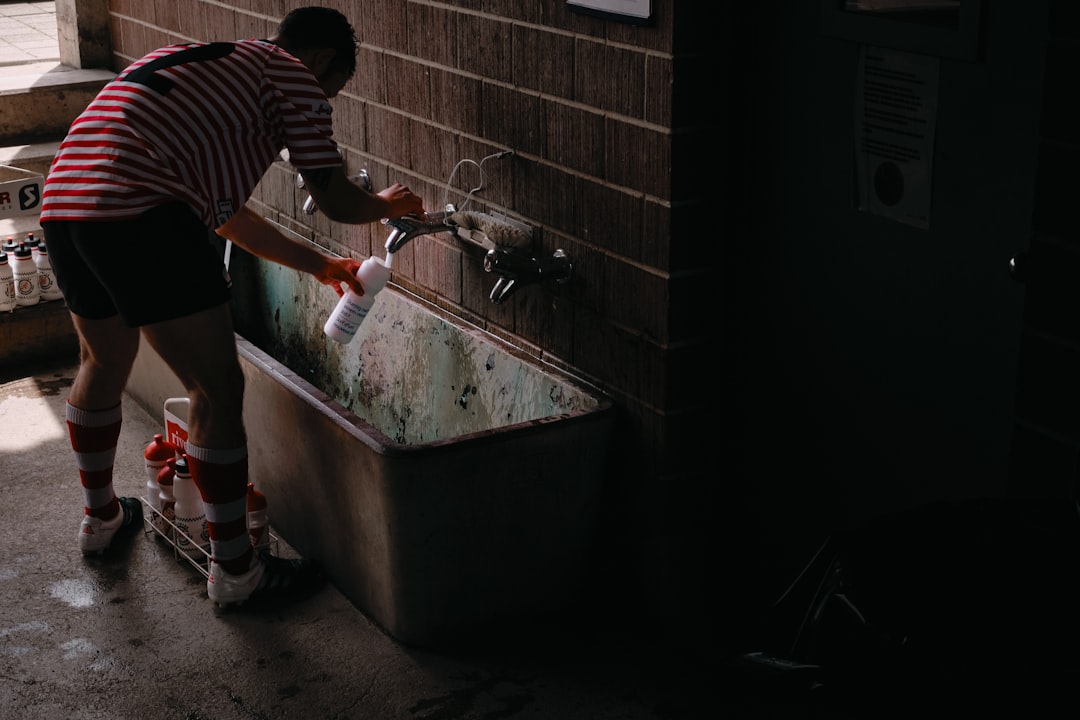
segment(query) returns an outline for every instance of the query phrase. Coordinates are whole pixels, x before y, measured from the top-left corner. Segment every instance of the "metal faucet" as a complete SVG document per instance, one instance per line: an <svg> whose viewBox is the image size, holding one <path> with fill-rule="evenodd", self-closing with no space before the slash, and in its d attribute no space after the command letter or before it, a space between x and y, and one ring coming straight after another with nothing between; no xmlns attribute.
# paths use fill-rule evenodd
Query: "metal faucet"
<svg viewBox="0 0 1080 720"><path fill-rule="evenodd" d="M549 278L559 284L567 283L570 279L572 271L572 264L563 249L557 249L550 258L537 258L514 250L503 248L495 248L488 251L484 258L484 271L500 275L488 298L495 304L499 304L512 295L521 285L537 283Z"/></svg>
<svg viewBox="0 0 1080 720"><path fill-rule="evenodd" d="M383 219L382 222L392 228L385 245L387 253L395 253L409 241L417 236L442 232L449 232L453 233L457 230L457 226L448 220L455 211L453 204L448 204L445 210L434 212L425 212L423 216L412 215L391 219Z"/></svg>

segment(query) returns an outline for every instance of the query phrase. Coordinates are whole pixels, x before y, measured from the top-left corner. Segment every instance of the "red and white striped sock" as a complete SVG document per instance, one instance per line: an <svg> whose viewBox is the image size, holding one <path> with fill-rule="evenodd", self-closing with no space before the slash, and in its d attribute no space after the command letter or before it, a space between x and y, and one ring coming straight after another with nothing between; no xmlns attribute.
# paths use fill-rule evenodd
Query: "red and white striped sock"
<svg viewBox="0 0 1080 720"><path fill-rule="evenodd" d="M107 410L97 411L84 410L66 403L66 422L83 492L85 514L107 520L113 518L120 509L113 487L113 469L122 420L121 404Z"/></svg>
<svg viewBox="0 0 1080 720"><path fill-rule="evenodd" d="M253 551L247 527L247 509L248 457L246 445L232 449L211 449L195 446L188 440L185 452L192 478L199 490L204 502L213 560L229 573L239 574L248 571Z"/></svg>

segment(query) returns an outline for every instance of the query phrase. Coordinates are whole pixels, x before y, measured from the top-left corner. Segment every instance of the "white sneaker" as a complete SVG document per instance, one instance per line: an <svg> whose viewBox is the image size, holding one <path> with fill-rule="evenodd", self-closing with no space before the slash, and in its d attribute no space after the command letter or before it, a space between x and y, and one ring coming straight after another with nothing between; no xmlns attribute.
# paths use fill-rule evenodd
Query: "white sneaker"
<svg viewBox="0 0 1080 720"><path fill-rule="evenodd" d="M83 555L103 554L111 544L118 532L131 530L142 523L142 512L141 503L137 498L119 497L120 510L114 518L106 520L88 515L84 515L79 528L78 539L79 548Z"/></svg>
<svg viewBox="0 0 1080 720"><path fill-rule="evenodd" d="M321 572L315 564L305 559L284 559L265 553L253 553L249 569L243 574L233 574L226 571L215 561L211 560L207 583L207 595L220 608L232 604L240 605L249 600L279 600L298 599L319 588L323 579Z"/></svg>

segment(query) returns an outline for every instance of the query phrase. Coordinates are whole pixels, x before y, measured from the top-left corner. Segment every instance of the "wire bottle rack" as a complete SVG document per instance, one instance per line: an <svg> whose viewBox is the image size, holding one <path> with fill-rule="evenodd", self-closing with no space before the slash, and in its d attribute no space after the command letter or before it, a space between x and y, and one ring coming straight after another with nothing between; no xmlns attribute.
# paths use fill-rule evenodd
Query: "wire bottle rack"
<svg viewBox="0 0 1080 720"><path fill-rule="evenodd" d="M211 555L202 545L190 536L167 516L143 497L141 501L144 509L143 515L144 533L160 540L171 547L175 560L188 563L205 577L209 578ZM163 411L166 438L173 446L183 448L187 437L187 410L189 402L187 398L167 398L164 403ZM279 540L267 525L265 540L254 547L256 551L270 550L274 555L278 555Z"/></svg>
<svg viewBox="0 0 1080 720"><path fill-rule="evenodd" d="M164 514L148 502L145 498L141 498L144 511L143 516L144 532L147 536L154 537L171 547L174 559L179 562L187 562L205 577L209 577L211 555L200 545ZM274 555L280 554L278 549L279 539L273 532L268 529L266 542L255 547L256 552L269 549Z"/></svg>

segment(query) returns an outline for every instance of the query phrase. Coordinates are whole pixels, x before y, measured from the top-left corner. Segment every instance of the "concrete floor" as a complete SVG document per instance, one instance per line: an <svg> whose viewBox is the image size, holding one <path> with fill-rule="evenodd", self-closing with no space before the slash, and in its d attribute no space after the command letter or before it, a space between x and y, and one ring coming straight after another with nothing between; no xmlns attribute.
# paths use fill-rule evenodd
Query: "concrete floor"
<svg viewBox="0 0 1080 720"><path fill-rule="evenodd" d="M75 372L74 366L42 367L0 385L0 716L23 720L173 718L188 720L272 718L581 719L641 720L702 717L705 705L727 717L738 717L740 700L710 701L715 678L706 664L653 650L633 628L592 618L555 618L451 648L413 649L395 642L330 585L297 605L267 612L218 611L206 596L204 576L149 532L138 531L101 558L82 558L75 541L83 503L64 423L64 403ZM125 397L123 427L115 463L115 487L119 494L142 497L145 491L143 449L163 422ZM282 541L283 555L293 551Z"/></svg>
<svg viewBox="0 0 1080 720"><path fill-rule="evenodd" d="M16 64L49 60L59 60L58 37L56 18L55 2L13 2L9 0L0 0L0 65Z"/></svg>

